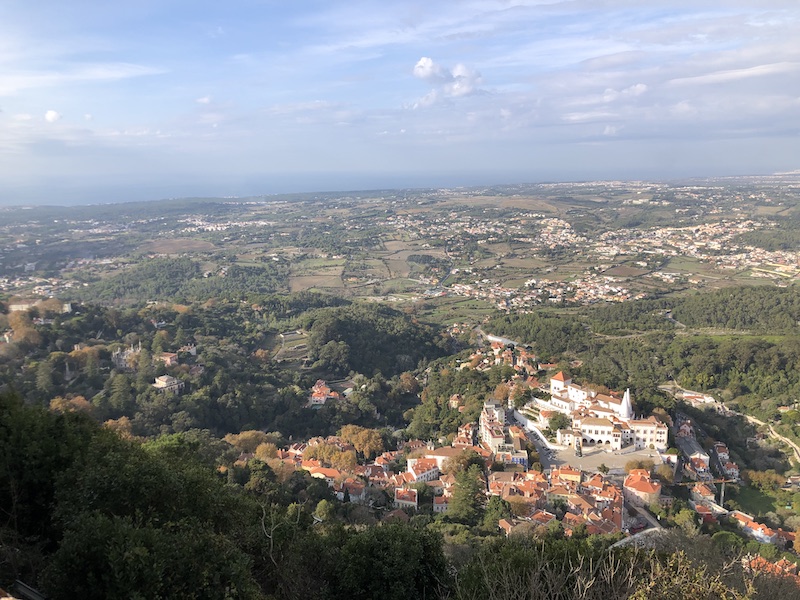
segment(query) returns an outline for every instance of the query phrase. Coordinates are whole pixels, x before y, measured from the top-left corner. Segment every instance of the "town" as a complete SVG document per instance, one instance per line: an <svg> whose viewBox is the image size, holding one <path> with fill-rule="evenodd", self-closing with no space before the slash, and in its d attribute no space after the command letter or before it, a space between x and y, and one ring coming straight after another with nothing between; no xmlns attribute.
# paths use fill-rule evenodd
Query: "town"
<svg viewBox="0 0 800 600"><path fill-rule="evenodd" d="M685 185L609 182L506 187L499 190L448 189L302 197L289 201L278 198L244 199L181 208L175 216L142 216L135 204L115 212L62 215L58 209L34 209L6 223L0 218L0 292L79 298L87 284L130 267L130 252L164 257L178 252L210 259L206 276L225 275L226 263L219 260L227 247L239 254L236 264L289 266L280 290L322 289L332 293L402 302L451 297L477 300L504 311L526 311L543 304L586 304L629 301L649 297L666 289L715 288L728 282L764 281L783 286L800 276L798 252L779 243L759 243L775 235L769 231L778 215L792 207L795 179L784 177Z"/></svg>
<svg viewBox="0 0 800 600"><path fill-rule="evenodd" d="M577 386L561 371L550 376L549 383L528 391L537 395L519 407L511 386L507 401L486 400L477 422L461 425L450 444L440 445L430 440L401 440L397 450L381 451L380 439L372 438L373 446L365 451L363 437L369 433L350 426L343 429L344 436L317 437L282 448L271 447L268 459L291 469L303 470L328 484L339 500L385 510L383 519L406 521L416 513L447 514L465 465L475 464L485 502L496 496L510 504L511 515L497 520L496 527L506 536L542 528L569 536L623 533L629 535L660 530L659 515L676 501L665 489L688 488L688 506L694 516L685 522L697 527L722 520L736 526L744 537L782 548L793 548L796 533L756 522L752 515L724 508L724 484L739 483L739 471L723 442L716 441L710 454L699 445L691 419L634 418L631 391L602 393L594 392L591 385ZM524 373L537 359L525 351L494 341L490 353L498 364L507 361ZM320 379L309 392L308 408L313 410L344 397ZM572 426L557 430L554 441L546 435L556 414L566 417ZM797 576L796 564L784 560L779 563L785 576ZM244 465L266 448L259 447L255 452L240 454L237 463ZM460 396L449 399L451 409L464 408ZM350 453L350 464L344 467L337 458ZM533 466L530 457L538 458Z"/></svg>

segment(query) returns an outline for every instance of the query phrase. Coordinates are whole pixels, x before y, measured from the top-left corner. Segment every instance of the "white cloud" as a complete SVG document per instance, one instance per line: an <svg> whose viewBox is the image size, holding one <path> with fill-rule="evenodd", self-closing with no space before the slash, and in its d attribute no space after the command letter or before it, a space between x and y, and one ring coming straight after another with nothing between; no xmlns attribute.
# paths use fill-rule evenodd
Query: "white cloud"
<svg viewBox="0 0 800 600"><path fill-rule="evenodd" d="M50 123L54 123L61 119L62 115L54 110L47 110L44 116L45 120Z"/></svg>
<svg viewBox="0 0 800 600"><path fill-rule="evenodd" d="M434 105L439 98L439 95L436 90L431 90L430 92L421 98L411 106L414 108L423 108Z"/></svg>
<svg viewBox="0 0 800 600"><path fill-rule="evenodd" d="M442 98L454 98L466 96L474 93L482 80L479 72L460 63L450 69L434 62L430 57L422 57L415 65L413 71L414 76L437 87L413 104L414 108L429 106Z"/></svg>
<svg viewBox="0 0 800 600"><path fill-rule="evenodd" d="M52 87L75 83L109 81L118 81L131 78L164 73L163 70L144 66L126 63L113 63L107 64L82 65L77 68L66 68L60 71L35 70L21 71L15 71L8 70L0 76L0 95L12 95L28 89Z"/></svg>
<svg viewBox="0 0 800 600"><path fill-rule="evenodd" d="M448 95L456 97L464 96L473 93L482 80L480 73L467 67L462 64L457 64L452 71L452 76L453 80L449 83L445 85L445 91Z"/></svg>
<svg viewBox="0 0 800 600"><path fill-rule="evenodd" d="M670 108L670 112L674 115L681 117L686 116L691 116L697 113L696 109L688 100L684 100L677 103Z"/></svg>
<svg viewBox="0 0 800 600"><path fill-rule="evenodd" d="M623 94L628 95L636 96L640 96L648 90L648 85L641 83L637 83L623 90Z"/></svg>
<svg viewBox="0 0 800 600"><path fill-rule="evenodd" d="M432 82L446 82L452 80L452 74L441 66L436 64L430 57L423 57L415 64L413 71L414 76L425 81Z"/></svg>
<svg viewBox="0 0 800 600"><path fill-rule="evenodd" d="M20 113L22 114L17 114L13 116L13 120L16 121L20 122L24 122L33 120L33 115L25 113Z"/></svg>
<svg viewBox="0 0 800 600"><path fill-rule="evenodd" d="M196 99L195 102L199 104L206 105L210 104L212 99L208 96L204 96Z"/></svg>
<svg viewBox="0 0 800 600"><path fill-rule="evenodd" d="M786 73L798 70L800 63L794 62L782 62L760 65L747 68L720 71L698 76L672 79L669 83L676 85L681 85L697 83L700 84L707 84L722 83L755 77Z"/></svg>
<svg viewBox="0 0 800 600"><path fill-rule="evenodd" d="M642 96L648 89L648 85L642 83L638 83L620 91L610 88L605 90L603 94L603 102L611 102L621 98Z"/></svg>
<svg viewBox="0 0 800 600"><path fill-rule="evenodd" d="M89 113L85 113L87 114L84 114L84 120L87 121L92 121L93 119L93 115Z"/></svg>

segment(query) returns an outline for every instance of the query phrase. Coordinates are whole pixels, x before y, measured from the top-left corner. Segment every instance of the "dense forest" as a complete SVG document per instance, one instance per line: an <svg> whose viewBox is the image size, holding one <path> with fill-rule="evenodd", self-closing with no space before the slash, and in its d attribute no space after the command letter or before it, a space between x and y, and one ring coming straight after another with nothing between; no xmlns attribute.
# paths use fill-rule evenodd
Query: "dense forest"
<svg viewBox="0 0 800 600"><path fill-rule="evenodd" d="M0 348L0 377L32 403L46 404L57 397L83 398L98 421L122 420L134 435L149 436L198 428L211 430L217 435L249 429L278 430L290 437L332 433L347 423L365 426L403 428L403 413L413 405L418 389L401 381L400 375L447 353L449 344L434 328L396 311L374 305L351 305L330 296L302 293L283 296L254 296L255 304L219 300L201 305L157 304L139 310L79 305L72 314L60 314L60 303L52 310L43 305L35 312L53 319L50 325L36 325L26 313L13 313L8 318L17 341ZM348 376L358 383L352 395L314 412L306 408L308 390L318 376ZM309 367L303 368L272 359L280 331L308 326ZM166 394L152 387L156 376L171 375L183 384L182 394ZM165 352L177 354L176 364L167 365L158 359Z"/></svg>
<svg viewBox="0 0 800 600"><path fill-rule="evenodd" d="M542 313L531 313L529 314L512 314L499 316L489 321L484 327L487 332L509 338L523 344L533 344L537 353L544 357L554 357L567 352L573 353L586 349L590 336L581 322L573 318L565 318L557 315Z"/></svg>
<svg viewBox="0 0 800 600"><path fill-rule="evenodd" d="M331 371L344 375L351 371L371 375L379 372L389 377L416 368L421 359L429 360L441 357L447 352L447 342L439 336L437 330L390 308L375 304L356 304L345 307L309 312L302 320L302 327L309 331L309 346L311 357Z"/></svg>
<svg viewBox="0 0 800 600"><path fill-rule="evenodd" d="M56 413L22 405L19 399L5 393L0 396L0 510L0 585L19 579L34 585L54 600L72 598L259 598L290 599L453 598L542 599L671 598L678 589L683 598L737 598L797 593L794 582L751 573L738 562L726 563L731 546L715 546L715 540L699 535L690 543L678 537L660 553L609 549L616 537L575 535L567 540L557 527L541 528L505 540L481 525L487 511L507 511L498 499L473 511L439 516L417 515L408 523L377 523L366 508L342 505L332 498L326 484L300 472L284 473L256 459L243 471L223 468L226 443L188 434L168 435L145 443L120 437L77 412ZM469 481L468 471L456 480Z"/></svg>
<svg viewBox="0 0 800 600"><path fill-rule="evenodd" d="M256 266L226 265L212 272L203 272L199 262L186 258L158 258L142 262L106 279L92 283L71 293L70 298L97 303L115 304L140 303L147 301L162 301L181 302L204 301L211 299L243 299L256 294L266 294L287 289L288 265L271 262Z"/></svg>

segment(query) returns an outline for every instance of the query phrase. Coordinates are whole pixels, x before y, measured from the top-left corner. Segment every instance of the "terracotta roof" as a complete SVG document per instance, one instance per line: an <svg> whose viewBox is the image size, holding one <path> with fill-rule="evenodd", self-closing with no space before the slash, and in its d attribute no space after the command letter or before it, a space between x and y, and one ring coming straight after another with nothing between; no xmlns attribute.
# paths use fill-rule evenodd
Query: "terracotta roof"
<svg viewBox="0 0 800 600"><path fill-rule="evenodd" d="M643 493L650 494L655 494L660 492L661 485L644 479L638 479L630 480L630 478L625 481L624 487Z"/></svg>
<svg viewBox="0 0 800 600"><path fill-rule="evenodd" d="M412 502L417 503L417 491L413 489L395 488L395 500L398 501Z"/></svg>

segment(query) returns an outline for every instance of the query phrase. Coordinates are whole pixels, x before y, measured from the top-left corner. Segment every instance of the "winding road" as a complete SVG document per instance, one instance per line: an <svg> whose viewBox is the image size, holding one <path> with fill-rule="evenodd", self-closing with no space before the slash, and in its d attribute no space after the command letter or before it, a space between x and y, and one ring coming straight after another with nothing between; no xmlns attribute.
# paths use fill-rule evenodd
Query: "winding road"
<svg viewBox="0 0 800 600"><path fill-rule="evenodd" d="M746 414L730 410L721 403L715 401L714 405L719 409L720 408L727 414L739 415L746 419L749 423L767 427L771 436L781 441L792 448L796 460L800 463L800 446L791 440L778 433L771 424ZM684 388L680 387L674 380L671 384L665 384L658 386L662 391L666 391L671 393L677 397L677 391L684 392Z"/></svg>
<svg viewBox="0 0 800 600"><path fill-rule="evenodd" d="M772 424L764 422L754 417L740 413L733 413L735 414L739 414L745 418L749 422L763 426L767 426L771 435L772 436L782 441L793 449L796 460L800 463L800 446L784 436L775 431Z"/></svg>

